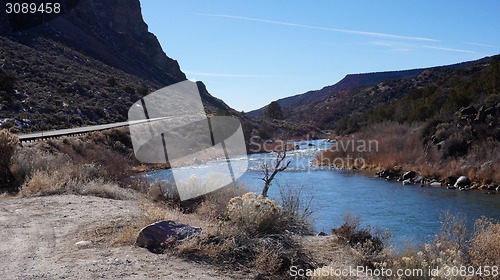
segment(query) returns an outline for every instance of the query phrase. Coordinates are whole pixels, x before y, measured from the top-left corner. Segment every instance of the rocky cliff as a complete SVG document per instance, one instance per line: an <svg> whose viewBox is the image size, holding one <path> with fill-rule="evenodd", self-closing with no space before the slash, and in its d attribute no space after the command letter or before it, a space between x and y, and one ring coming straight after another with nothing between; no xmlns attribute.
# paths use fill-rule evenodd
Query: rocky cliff
<svg viewBox="0 0 500 280"><path fill-rule="evenodd" d="M6 14L5 7L6 0L0 0L0 83L0 128L13 128L25 131L34 131L113 122L126 120L128 107L141 97L156 89L186 80L186 76L180 69L179 64L164 53L156 37L148 31L148 27L142 18L139 0L60 0L62 10L58 15L37 13L33 14L12 13ZM197 82L207 111L212 114L218 111L233 111L224 102L210 95L202 82ZM40 5L48 1L30 0Z"/></svg>
<svg viewBox="0 0 500 280"><path fill-rule="evenodd" d="M1 31L3 35L9 34L18 37L31 38L41 36L62 42L75 49L109 65L129 73L158 83L162 85L167 85L187 79L177 62L166 55L163 51L156 37L148 31L148 27L142 17L139 0L72 0L67 2L67 9L63 15L54 18L50 17L44 18L18 15L5 18L5 13L1 21L3 26ZM1 4L6 0L0 0ZM37 2L47 2L45 1L33 1ZM13 33L20 29L21 31Z"/></svg>

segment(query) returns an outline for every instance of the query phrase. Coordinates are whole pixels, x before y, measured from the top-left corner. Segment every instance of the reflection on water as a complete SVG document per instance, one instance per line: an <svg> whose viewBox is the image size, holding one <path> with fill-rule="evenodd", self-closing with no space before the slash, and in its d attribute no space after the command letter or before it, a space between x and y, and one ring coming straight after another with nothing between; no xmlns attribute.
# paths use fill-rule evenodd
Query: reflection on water
<svg viewBox="0 0 500 280"><path fill-rule="evenodd" d="M500 220L500 195L488 195L480 191L463 192L441 188L420 187L416 185L403 185L397 182L390 182L377 178L346 171L318 168L310 165L311 159L321 150L331 145L321 140L312 140L297 143L301 149L294 151L289 151L288 158L291 162L289 169L278 174L269 191L269 195L275 198L279 197L279 187L292 188L302 188L304 194L313 196L315 212L315 226L316 230L330 233L330 229L342 223L344 214L349 213L360 216L362 223L389 229L393 233L395 243L411 240L418 242L430 240L440 228L439 217L445 211L460 215L466 215L469 228L472 229L474 220L482 215ZM263 185L261 177L260 167L265 160L274 161L274 154L255 154L249 156L249 170L238 180L248 186L253 191L260 192ZM159 179L172 179L169 171L163 170L148 173L148 177L152 180Z"/></svg>

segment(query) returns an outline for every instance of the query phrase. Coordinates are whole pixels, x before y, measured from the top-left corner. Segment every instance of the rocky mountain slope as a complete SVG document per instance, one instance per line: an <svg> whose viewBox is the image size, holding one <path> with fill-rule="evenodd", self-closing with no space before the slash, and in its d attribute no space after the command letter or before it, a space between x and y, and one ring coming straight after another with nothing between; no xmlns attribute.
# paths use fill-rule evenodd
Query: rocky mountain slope
<svg viewBox="0 0 500 280"><path fill-rule="evenodd" d="M413 90L420 89L432 86L440 80L450 78L456 75L464 75L460 71L466 72L479 70L488 65L492 58L484 58L479 60L444 66L411 70L348 75L336 84L301 94L277 100L283 109L286 120L294 122L300 122L318 126L322 128L345 130L349 119L365 112L378 106L382 106L405 96ZM252 115L261 115L264 109L262 108L248 113ZM358 124L350 123L350 131ZM359 125L364 125L361 120Z"/></svg>
<svg viewBox="0 0 500 280"><path fill-rule="evenodd" d="M106 123L126 120L126 113L130 105L141 97L156 89L186 80L186 76L180 69L179 64L164 53L156 37L148 31L148 27L142 18L139 0L67 0L63 2L62 16L19 15L7 14L2 10L0 14L0 126L25 131L43 130L90 124ZM199 82L199 88L207 111L213 113L219 110L232 111L225 103L209 94L203 83ZM0 0L0 4L3 8L6 1Z"/></svg>
<svg viewBox="0 0 500 280"><path fill-rule="evenodd" d="M343 90L368 86L373 85L385 80L406 78L409 77L413 77L420 73L423 69L414 69L414 70L382 72L359 74L348 74L340 81L334 85L326 86L319 90L313 90L300 94L280 99L277 101L281 107L286 108L294 106L300 106L300 104L306 104L327 98ZM264 111L265 107L249 112L248 114L256 116L261 115Z"/></svg>

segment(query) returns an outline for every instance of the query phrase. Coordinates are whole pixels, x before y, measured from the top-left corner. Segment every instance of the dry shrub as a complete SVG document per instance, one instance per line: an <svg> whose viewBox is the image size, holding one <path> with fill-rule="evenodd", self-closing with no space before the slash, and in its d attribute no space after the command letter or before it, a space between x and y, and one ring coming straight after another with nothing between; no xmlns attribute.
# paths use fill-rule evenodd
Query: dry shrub
<svg viewBox="0 0 500 280"><path fill-rule="evenodd" d="M67 173L63 169L59 170L56 170L51 173L44 171L35 171L30 177L26 183L22 186L21 190L20 195L24 197L35 196L43 196L59 194L63 194L69 188L68 184L74 184L72 183L68 173Z"/></svg>
<svg viewBox="0 0 500 280"><path fill-rule="evenodd" d="M280 228L280 223L282 215L282 207L278 205L275 201L252 192L248 192L242 196L236 197L230 200L227 209L228 222L231 227L251 236L261 234L282 232L284 228Z"/></svg>
<svg viewBox="0 0 500 280"><path fill-rule="evenodd" d="M20 195L24 197L35 196L42 196L64 194L73 194L88 195L106 198L125 200L126 199L132 199L136 197L133 191L121 188L115 183L105 181L101 178L95 178L92 165L85 165L78 167L68 164L57 169L49 171L37 170L34 172L21 188Z"/></svg>
<svg viewBox="0 0 500 280"><path fill-rule="evenodd" d="M240 196L248 192L248 188L243 184L231 184L208 194L203 197L203 201L201 203L197 208L195 212L199 215L206 218L211 219L217 219L222 217L226 212L227 207L231 199L235 197Z"/></svg>
<svg viewBox="0 0 500 280"><path fill-rule="evenodd" d="M220 264L235 265L242 265L248 267L253 267L262 275L269 276L273 275L279 279L283 279L291 265L298 265L304 267L310 267L297 236L287 229L285 222L283 209L274 201L254 193L246 193L246 194L232 198L227 205L227 214L217 221L212 220L212 224L204 228L201 234L179 242L177 249L181 255L194 256Z"/></svg>
<svg viewBox="0 0 500 280"><path fill-rule="evenodd" d="M423 136L428 128L425 124L402 124L391 122L383 122L365 128L351 137L340 138L333 147L323 152L314 160L321 165L343 168L349 168L353 167L375 169L390 169L396 166L415 171L426 177L440 179L453 175L465 175L474 181L496 184L500 184L500 173L495 171L500 170L500 146L499 142L489 138L470 141L465 134L469 133L461 130L446 136L441 135L442 127L438 129L438 137L445 137L443 145L438 146L430 141L426 142ZM356 162L353 159L363 159ZM370 145L370 141L377 144ZM365 163L364 167L359 165Z"/></svg>
<svg viewBox="0 0 500 280"><path fill-rule="evenodd" d="M491 267L499 265L500 257L500 224L499 222L483 217L477 220L476 220L474 233L470 241L469 256L470 254L471 265L477 268L489 266ZM494 279L494 277L484 277L483 279Z"/></svg>
<svg viewBox="0 0 500 280"><path fill-rule="evenodd" d="M432 243L425 243L417 247L409 245L407 249L393 256L382 262L375 264L379 267L388 268L394 271L398 269L423 269L425 275L421 276L406 277L403 279L464 279L463 276L444 275L454 267L459 267L466 264L466 257L465 253L467 240L467 234L464 217L454 216L446 211L441 217L442 227ZM429 268L434 269L439 268L438 272L438 276L432 276L428 274Z"/></svg>
<svg viewBox="0 0 500 280"><path fill-rule="evenodd" d="M260 273L265 274L271 274L277 271L281 268L283 261L281 257L282 249L278 248L275 249L264 246L261 246L256 249L256 255L254 261L254 266Z"/></svg>
<svg viewBox="0 0 500 280"><path fill-rule="evenodd" d="M344 223L338 228L332 229L332 233L336 235L341 240L342 240L357 251L357 258L356 262L360 265L371 267L373 267L375 263L379 261L385 256L382 252L388 244L390 237L390 233L377 228L373 230L370 226L360 227L360 217L355 217L348 213L344 217Z"/></svg>
<svg viewBox="0 0 500 280"><path fill-rule="evenodd" d="M154 182L149 184L149 187L147 191L147 197L151 200L155 202L164 202L172 208L179 208L181 204L180 197L176 185L167 180L157 180Z"/></svg>
<svg viewBox="0 0 500 280"><path fill-rule="evenodd" d="M17 191L17 184L16 179L10 169L11 162L16 150L17 145L19 141L18 137L12 134L8 130L0 130L0 191L6 190L11 191Z"/></svg>
<svg viewBox="0 0 500 280"><path fill-rule="evenodd" d="M98 140L106 134L99 133L90 134L98 138L94 139L89 136L85 136L80 138L74 137L68 137L61 140L48 140L44 146L37 148L42 149L55 156L63 155L68 158L75 165L94 164L97 169L97 175L107 181L111 181L123 186L127 186L137 182L131 182L130 175L132 158L130 154L123 154L121 149L115 149L115 145L109 145L103 140ZM108 141L112 140L104 138Z"/></svg>
<svg viewBox="0 0 500 280"><path fill-rule="evenodd" d="M496 171L500 170L500 143L492 140L476 141L472 145L467 156L460 165L468 167L461 174L467 174L470 179L489 183L493 182L500 183L500 173Z"/></svg>
<svg viewBox="0 0 500 280"><path fill-rule="evenodd" d="M304 235L312 234L314 231L312 223L313 223L313 214L315 209L312 208L313 196L307 194L303 187L296 188L286 187L280 187L280 200L282 208L283 209L281 218L287 229L288 230L297 234Z"/></svg>
<svg viewBox="0 0 500 280"><path fill-rule="evenodd" d="M95 179L97 180L92 180L85 183L81 189L75 190L77 194L84 195L93 196L112 199L121 200L131 200L137 198L138 194L134 194L134 192L120 187L115 183L110 182L106 182L101 179Z"/></svg>
<svg viewBox="0 0 500 280"><path fill-rule="evenodd" d="M26 148L18 151L15 156L12 165L12 170L15 175L22 184L36 171L49 171L56 170L72 161L69 156L61 154L53 154L34 148Z"/></svg>
<svg viewBox="0 0 500 280"><path fill-rule="evenodd" d="M391 122L385 122L373 125L360 132L348 137L339 139L334 146L321 154L317 160L320 164L344 168L349 168L354 167L361 168L365 168L369 166L375 166L378 168L391 168L398 164L416 163L421 162L426 154L422 140L422 126L417 124L413 125L408 125ZM364 162L367 166L358 166ZM354 159L363 159L355 162Z"/></svg>
<svg viewBox="0 0 500 280"><path fill-rule="evenodd" d="M17 145L19 142L17 135L11 134L8 130L4 129L0 131L0 167L3 168L7 168L11 165L11 160L16 150Z"/></svg>

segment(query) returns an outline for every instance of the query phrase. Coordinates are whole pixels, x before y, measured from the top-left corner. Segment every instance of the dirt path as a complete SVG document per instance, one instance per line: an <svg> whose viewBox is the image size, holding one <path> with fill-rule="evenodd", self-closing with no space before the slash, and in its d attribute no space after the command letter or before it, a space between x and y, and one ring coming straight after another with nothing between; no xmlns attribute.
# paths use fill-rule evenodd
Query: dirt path
<svg viewBox="0 0 500 280"><path fill-rule="evenodd" d="M75 244L82 239L78 232L90 225L109 224L116 220L138 215L140 210L137 202L113 200L87 196L64 195L29 198L18 198L0 197L0 279L7 279L253 279L251 277L219 271L212 266L190 262L168 254L158 255L134 246L111 247L93 246L80 247Z"/></svg>

